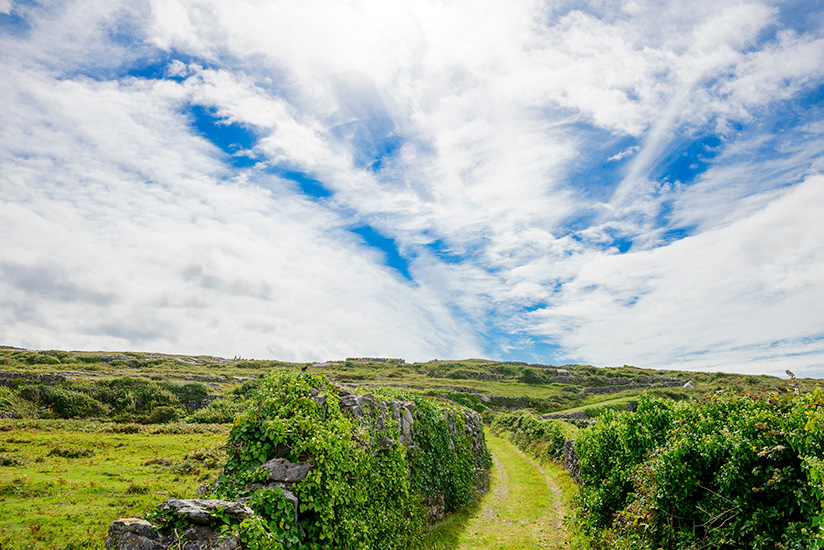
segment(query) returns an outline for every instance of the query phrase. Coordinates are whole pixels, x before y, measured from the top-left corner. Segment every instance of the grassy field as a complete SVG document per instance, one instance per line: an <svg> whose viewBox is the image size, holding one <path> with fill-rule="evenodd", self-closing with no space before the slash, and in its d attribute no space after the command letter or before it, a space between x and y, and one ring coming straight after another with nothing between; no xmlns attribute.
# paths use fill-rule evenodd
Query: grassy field
<svg viewBox="0 0 824 550"><path fill-rule="evenodd" d="M54 420L21 421L4 420L0 424L0 549L47 548L53 549L102 548L109 522L118 517L142 516L153 505L171 497L193 498L200 482L214 478L223 459L219 446L225 441L228 426L193 426L171 425L153 427Z"/></svg>

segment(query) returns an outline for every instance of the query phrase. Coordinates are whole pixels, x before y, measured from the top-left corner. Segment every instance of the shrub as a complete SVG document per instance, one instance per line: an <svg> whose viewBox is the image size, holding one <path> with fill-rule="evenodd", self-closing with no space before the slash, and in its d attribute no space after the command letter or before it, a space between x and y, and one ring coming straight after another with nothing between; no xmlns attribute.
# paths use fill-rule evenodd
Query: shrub
<svg viewBox="0 0 824 550"><path fill-rule="evenodd" d="M263 383L264 379L260 378L247 380L229 392L232 395L237 395L246 398L252 397Z"/></svg>
<svg viewBox="0 0 824 550"><path fill-rule="evenodd" d="M451 401L475 411L481 413L487 409L487 407L481 403L479 397L476 395L468 394L460 392L451 393L447 396Z"/></svg>
<svg viewBox="0 0 824 550"><path fill-rule="evenodd" d="M45 385L29 385L20 389L19 395L38 406L47 408L52 416L63 418L83 418L106 415L109 409L101 402L83 393L69 389L64 385L51 386Z"/></svg>
<svg viewBox="0 0 824 550"><path fill-rule="evenodd" d="M151 424L163 424L176 421L182 416L181 411L177 408L166 406L159 406L154 408L144 421L144 423Z"/></svg>
<svg viewBox="0 0 824 550"><path fill-rule="evenodd" d="M249 403L245 400L226 398L222 398L211 402L207 406L192 413L186 420L190 422L201 423L230 423L234 421L235 417L241 413Z"/></svg>
<svg viewBox="0 0 824 550"><path fill-rule="evenodd" d="M25 459L17 455L12 455L0 454L0 466L20 466L25 463Z"/></svg>
<svg viewBox="0 0 824 550"><path fill-rule="evenodd" d="M613 514L624 507L632 490L632 473L636 465L651 451L664 442L667 431L670 427L673 404L667 402L641 399L636 413L622 413L606 409L594 426L581 432L575 443L582 487L580 504L582 515L587 516L587 524L599 528L610 526Z"/></svg>
<svg viewBox="0 0 824 550"><path fill-rule="evenodd" d="M13 416L27 418L36 416L36 409L32 403L22 398L10 388L4 386L0 386L0 412L5 413L12 413Z"/></svg>
<svg viewBox="0 0 824 550"><path fill-rule="evenodd" d="M580 516L585 527L599 538L604 547L662 548L689 549L703 547L723 549L744 548L824 548L824 478L820 460L824 454L824 398L820 390L813 394L795 395L722 394L709 396L697 404L669 404L647 399L640 401L637 415L605 413L594 427L576 441L582 480Z"/></svg>
<svg viewBox="0 0 824 550"><path fill-rule="evenodd" d="M93 456L95 454L93 450L89 449L83 449L67 447L53 447L47 454L47 456L67 458L80 458Z"/></svg>
<svg viewBox="0 0 824 550"><path fill-rule="evenodd" d="M519 377L519 381L528 384L546 384L552 382L545 373L537 369L529 367L524 367Z"/></svg>
<svg viewBox="0 0 824 550"><path fill-rule="evenodd" d="M16 358L22 361L29 365L36 365L40 364L45 365L51 365L60 364L61 362L59 358L45 353L43 354L36 352L25 352Z"/></svg>

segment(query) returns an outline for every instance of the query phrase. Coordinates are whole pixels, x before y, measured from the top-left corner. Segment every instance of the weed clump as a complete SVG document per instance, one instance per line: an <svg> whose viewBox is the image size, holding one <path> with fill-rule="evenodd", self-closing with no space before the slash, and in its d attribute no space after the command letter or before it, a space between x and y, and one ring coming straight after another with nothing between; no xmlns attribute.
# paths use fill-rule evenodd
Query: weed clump
<svg viewBox="0 0 824 550"><path fill-rule="evenodd" d="M11 467L17 466L21 466L25 463L25 459L15 455L0 454L0 466Z"/></svg>
<svg viewBox="0 0 824 550"><path fill-rule="evenodd" d="M53 457L69 458L70 459L82 458L94 456L94 451L90 449L84 449L65 447L53 447L47 454L46 456Z"/></svg>

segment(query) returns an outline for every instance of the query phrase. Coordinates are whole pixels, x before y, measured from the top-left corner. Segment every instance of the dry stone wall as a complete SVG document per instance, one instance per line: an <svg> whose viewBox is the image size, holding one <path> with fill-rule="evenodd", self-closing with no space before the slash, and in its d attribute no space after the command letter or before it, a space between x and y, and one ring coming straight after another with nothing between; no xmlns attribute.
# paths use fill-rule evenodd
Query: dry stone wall
<svg viewBox="0 0 824 550"><path fill-rule="evenodd" d="M181 548L185 550L235 550L243 547L238 537L222 535L218 531L219 516L228 515L237 520L254 518L254 511L246 505L252 497L245 497L234 501L199 499L170 499L156 506L156 515L173 518L178 528L170 532L139 518L120 518L110 525L106 546L108 550L164 550L170 548ZM414 402L400 399L379 398L371 394L360 394L341 386L332 386L327 388L312 388L310 398L322 408L322 421L326 420L331 392L335 394L341 413L368 429L373 429L375 433L396 433L398 440L383 434L373 442L375 452L393 447L399 443L412 453L418 446L418 408ZM488 481L488 457L481 419L477 413L468 409L445 407L442 411L451 446L461 437L468 437L471 442L474 458L471 468L476 491L484 491ZM291 505L296 525L304 512L295 486L305 479L313 467L312 462L296 463L281 456L263 462L260 467L269 474L246 486L246 490L253 492L269 489L281 492ZM443 518L447 508L444 494L436 492L425 497L424 507L430 524ZM198 494L215 493L215 486L204 485L198 488ZM463 426L464 434L459 434L459 426ZM385 431L387 427L398 428Z"/></svg>

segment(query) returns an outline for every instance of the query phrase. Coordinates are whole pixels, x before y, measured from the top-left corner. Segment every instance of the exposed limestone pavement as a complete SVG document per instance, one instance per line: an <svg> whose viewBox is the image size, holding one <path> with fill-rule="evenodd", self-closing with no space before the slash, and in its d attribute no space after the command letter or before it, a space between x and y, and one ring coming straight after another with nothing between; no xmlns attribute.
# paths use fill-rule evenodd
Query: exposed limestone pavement
<svg viewBox="0 0 824 550"><path fill-rule="evenodd" d="M560 491L557 485L538 463L527 456L507 440L488 435L487 442L492 453L494 462L490 490L483 498L475 516L470 519L460 537L457 549L464 550L497 548L504 549L526 549L539 548L560 549L568 547L568 538L563 523L564 511Z"/></svg>

